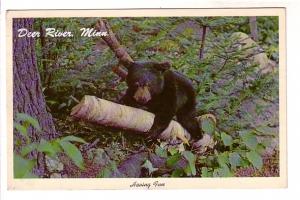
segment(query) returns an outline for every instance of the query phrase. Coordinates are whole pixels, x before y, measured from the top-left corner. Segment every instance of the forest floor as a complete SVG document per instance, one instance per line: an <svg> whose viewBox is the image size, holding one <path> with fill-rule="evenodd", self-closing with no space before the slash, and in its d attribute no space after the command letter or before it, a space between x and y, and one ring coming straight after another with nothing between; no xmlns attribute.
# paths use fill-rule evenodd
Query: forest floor
<svg viewBox="0 0 300 200"><path fill-rule="evenodd" d="M62 177L99 177L99 171L108 166L111 168L123 167L129 163L136 165L140 161L138 160L146 155L140 152L154 152L153 147L147 147L142 136L133 133L111 128L95 125L80 121L75 121L69 115L70 109L60 110L51 113L54 117L57 130L65 136L72 135L81 137L90 144L86 146L82 145L80 146L87 168L83 171L76 167L66 156L61 155L62 161L65 167ZM254 100L245 101L241 106L238 114L233 117L232 121L239 121L250 116L247 121L242 122L248 124L252 127L261 127L256 130L262 134L256 138L259 140L266 138L271 138L269 147L266 150L263 157L264 166L262 170L258 170L253 167L240 168L236 170L234 175L239 177L274 176L279 176L279 118L279 105L278 101L272 102L259 98L254 98ZM110 68L102 69L96 73L93 71L90 75L90 80L85 80L89 83L83 88L79 89L76 98L80 98L84 95L94 95L98 97L117 102L122 92L116 89L115 84L118 84L118 78L115 77L105 84L101 80L97 82L93 81L110 74L111 76ZM95 63L95 57L101 53L101 49L105 48L103 43L97 43L92 54L85 62L78 65L75 71L69 72L72 74L65 74L69 79L73 73L81 73L84 67L87 63ZM173 34L178 34L183 31L186 27L192 27L194 26L188 22L181 24ZM264 110L257 111L257 105L266 105ZM200 27L194 27L198 32L195 33L201 38ZM142 169L136 166L138 172ZM141 176L143 174L136 173Z"/></svg>

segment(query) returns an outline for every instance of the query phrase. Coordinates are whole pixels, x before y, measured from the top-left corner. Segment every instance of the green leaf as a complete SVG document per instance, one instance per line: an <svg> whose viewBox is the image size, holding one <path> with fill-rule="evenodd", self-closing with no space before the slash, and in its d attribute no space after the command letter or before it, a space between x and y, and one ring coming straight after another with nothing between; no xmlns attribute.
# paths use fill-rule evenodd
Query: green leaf
<svg viewBox="0 0 300 200"><path fill-rule="evenodd" d="M201 177L212 177L213 175L214 174L210 171L209 170L207 167L202 167L201 170Z"/></svg>
<svg viewBox="0 0 300 200"><path fill-rule="evenodd" d="M169 157L168 157L166 162L167 166L171 168L172 167L180 160L182 156L180 156L182 155L178 153L173 155Z"/></svg>
<svg viewBox="0 0 300 200"><path fill-rule="evenodd" d="M101 170L100 171L97 176L97 177L102 178L110 178L113 172L117 170L117 166L115 161L112 161L110 162Z"/></svg>
<svg viewBox="0 0 300 200"><path fill-rule="evenodd" d="M254 167L260 170L261 169L263 165L263 161L261 156L256 152L254 151L249 151L251 152L247 152L246 155L246 156L250 162L251 162Z"/></svg>
<svg viewBox="0 0 300 200"><path fill-rule="evenodd" d="M272 142L272 139L268 138L263 138L261 142L261 143L264 147L268 147L271 146Z"/></svg>
<svg viewBox="0 0 300 200"><path fill-rule="evenodd" d="M77 142L86 144L87 142L81 138L74 136L71 135L69 136L64 137L60 140L63 141Z"/></svg>
<svg viewBox="0 0 300 200"><path fill-rule="evenodd" d="M174 146L173 146L169 148L168 149L168 153L169 151L171 155L173 155L177 153L178 153L178 149Z"/></svg>
<svg viewBox="0 0 300 200"><path fill-rule="evenodd" d="M191 152L189 151L185 151L181 153L183 154L183 155L186 160L188 161L191 172L194 177L196 175L196 171L195 164L196 159L195 155Z"/></svg>
<svg viewBox="0 0 300 200"><path fill-rule="evenodd" d="M27 173L22 177L25 178L40 178L38 176L33 174L34 173L29 172Z"/></svg>
<svg viewBox="0 0 300 200"><path fill-rule="evenodd" d="M256 136L252 133L251 132L247 132L247 133L241 135L241 137L244 143L249 149L254 150L256 149L258 143L257 140Z"/></svg>
<svg viewBox="0 0 300 200"><path fill-rule="evenodd" d="M245 158L242 157L241 159L240 166L244 168L247 167L249 167L251 164L249 160L245 157Z"/></svg>
<svg viewBox="0 0 300 200"><path fill-rule="evenodd" d="M33 174L34 173L28 172L22 177L25 178L40 178L38 176Z"/></svg>
<svg viewBox="0 0 300 200"><path fill-rule="evenodd" d="M183 169L176 169L172 172L171 177L180 177L184 175L184 173Z"/></svg>
<svg viewBox="0 0 300 200"><path fill-rule="evenodd" d="M202 119L201 120L201 127L203 131L207 134L212 135L214 133L215 129L215 124L213 120L209 118L204 118Z"/></svg>
<svg viewBox="0 0 300 200"><path fill-rule="evenodd" d="M63 151L61 147L59 141L60 143L60 139L55 139L57 140L50 141L50 142L52 146L52 148L55 153L56 154Z"/></svg>
<svg viewBox="0 0 300 200"><path fill-rule="evenodd" d="M155 154L161 157L165 158L169 157L167 155L167 150L162 147L161 147L157 145L154 146L156 146L155 149Z"/></svg>
<svg viewBox="0 0 300 200"><path fill-rule="evenodd" d="M223 167L215 169L214 168L213 177L232 177L233 175L233 174L228 167L229 166L223 166Z"/></svg>
<svg viewBox="0 0 300 200"><path fill-rule="evenodd" d="M24 159L24 158L16 154L14 154L14 177L17 178L24 178L29 172L30 174L36 162L33 160Z"/></svg>
<svg viewBox="0 0 300 200"><path fill-rule="evenodd" d="M201 177L208 177L208 168L206 167L202 167L201 170Z"/></svg>
<svg viewBox="0 0 300 200"><path fill-rule="evenodd" d="M222 153L217 156L217 160L219 164L221 167L226 166L226 168L228 163L229 165L229 159L228 152L223 152L225 153Z"/></svg>
<svg viewBox="0 0 300 200"><path fill-rule="evenodd" d="M82 154L81 153L77 147L73 144L67 141L61 141L59 142L64 151L67 155L67 156L71 158L71 159L75 164L77 166L81 169L84 169L83 160Z"/></svg>
<svg viewBox="0 0 300 200"><path fill-rule="evenodd" d="M255 150L257 153L262 154L265 152L265 148L262 144L258 144Z"/></svg>
<svg viewBox="0 0 300 200"><path fill-rule="evenodd" d="M97 177L102 178L109 178L111 176L112 172L110 168L108 167L104 167L99 173L97 176Z"/></svg>
<svg viewBox="0 0 300 200"><path fill-rule="evenodd" d="M158 170L158 168L154 168L152 164L149 160L146 160L145 162L141 167L148 169L149 174L150 176L153 172Z"/></svg>
<svg viewBox="0 0 300 200"><path fill-rule="evenodd" d="M208 159L207 158L206 156L198 156L197 159L198 157L197 162L202 164L206 164Z"/></svg>
<svg viewBox="0 0 300 200"><path fill-rule="evenodd" d="M224 132L221 132L221 138L225 146L231 146L233 142L233 141L232 137Z"/></svg>
<svg viewBox="0 0 300 200"><path fill-rule="evenodd" d="M256 132L258 136L259 134L263 133L263 135L276 136L277 134L277 132L273 130L275 129L267 126L262 126L260 127L256 127Z"/></svg>
<svg viewBox="0 0 300 200"><path fill-rule="evenodd" d="M38 145L37 143L33 143L29 144L23 147L21 151L21 156L25 156L29 153L37 149Z"/></svg>
<svg viewBox="0 0 300 200"><path fill-rule="evenodd" d="M56 152L55 152L53 147L50 142L47 141L43 139L42 138L37 148L38 151L41 152L48 154L51 156L54 156Z"/></svg>
<svg viewBox="0 0 300 200"><path fill-rule="evenodd" d="M186 175L188 176L192 176L192 170L190 166L191 165L188 165L183 169Z"/></svg>
<svg viewBox="0 0 300 200"><path fill-rule="evenodd" d="M41 129L39 125L39 121L38 123L37 119L34 118L27 114L23 113L17 113L16 117L17 121L22 121L30 123L33 127L39 131L41 131Z"/></svg>
<svg viewBox="0 0 300 200"><path fill-rule="evenodd" d="M19 131L20 134L27 138L28 136L27 132L27 128L23 126L18 123L14 123L14 128L18 131Z"/></svg>
<svg viewBox="0 0 300 200"><path fill-rule="evenodd" d="M229 153L229 162L231 166L232 169L236 169L236 167L241 165L241 158L239 154L235 152L231 153Z"/></svg>

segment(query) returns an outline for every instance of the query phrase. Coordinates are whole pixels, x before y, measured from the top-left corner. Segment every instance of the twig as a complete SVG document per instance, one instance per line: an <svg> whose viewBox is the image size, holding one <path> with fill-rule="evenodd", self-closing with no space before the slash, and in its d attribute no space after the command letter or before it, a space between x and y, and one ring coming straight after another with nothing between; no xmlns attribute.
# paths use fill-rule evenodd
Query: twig
<svg viewBox="0 0 300 200"><path fill-rule="evenodd" d="M84 152L89 150L94 147L99 143L100 139L99 138L97 139L92 143L86 144L81 147L81 150Z"/></svg>
<svg viewBox="0 0 300 200"><path fill-rule="evenodd" d="M202 31L201 45L200 48L199 59L202 60L204 56L204 49L206 34L207 26L204 25Z"/></svg>

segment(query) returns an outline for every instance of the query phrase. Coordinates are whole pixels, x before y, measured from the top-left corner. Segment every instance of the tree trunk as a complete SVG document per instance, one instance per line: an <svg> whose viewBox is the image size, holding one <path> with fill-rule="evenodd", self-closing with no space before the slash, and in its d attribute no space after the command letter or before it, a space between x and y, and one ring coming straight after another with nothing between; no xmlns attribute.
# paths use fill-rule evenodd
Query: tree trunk
<svg viewBox="0 0 300 200"><path fill-rule="evenodd" d="M40 39L41 43L42 63L41 61L43 71L42 75L40 72L40 75L42 79L43 80L47 80L45 76L49 74L45 73L49 70L48 69L46 58L47 60L46 51L46 44L45 29L43 25L43 21L42 19L40 26Z"/></svg>
<svg viewBox="0 0 300 200"><path fill-rule="evenodd" d="M255 41L257 42L258 40L258 33L257 26L256 17L249 17L250 30L251 34L251 38Z"/></svg>
<svg viewBox="0 0 300 200"><path fill-rule="evenodd" d="M202 60L204 57L204 50L206 35L207 30L207 26L204 25L202 28L202 30L201 43L199 55L199 59Z"/></svg>
<svg viewBox="0 0 300 200"><path fill-rule="evenodd" d="M25 28L29 31L33 31L33 19L14 19L13 22L13 110L14 120L17 113L25 113L37 119L42 130L42 132L38 132L38 131L31 127L28 130L28 134L32 142L38 142L41 138L48 139L56 137L57 135L51 114L46 111L46 105L44 97L42 92L42 88L37 66L35 48L35 40L31 37L18 37L18 29ZM37 176L43 174L43 167L40 161L41 156L38 156L38 169ZM14 132L14 139L19 136L15 130ZM14 149L16 149L16 145L14 145ZM35 157L38 155L32 155Z"/></svg>

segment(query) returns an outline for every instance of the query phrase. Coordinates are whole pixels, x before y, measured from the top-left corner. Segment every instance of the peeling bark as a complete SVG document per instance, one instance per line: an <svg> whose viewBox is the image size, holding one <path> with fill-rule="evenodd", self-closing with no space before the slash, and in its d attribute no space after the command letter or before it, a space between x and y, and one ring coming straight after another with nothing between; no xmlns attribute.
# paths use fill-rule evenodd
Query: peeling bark
<svg viewBox="0 0 300 200"><path fill-rule="evenodd" d="M125 130L132 130L138 133L147 134L151 127L153 123L154 119L154 114L140 109L122 105L92 96L85 95L79 104L72 108L71 116L75 118L83 120L97 124L102 125L113 127L121 128ZM160 134L160 138L166 140L173 140L177 138L181 140L186 144L190 138L190 134L176 121L172 120L167 128Z"/></svg>

